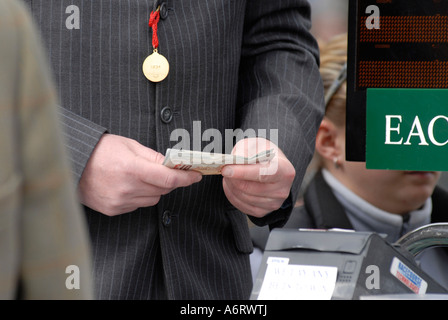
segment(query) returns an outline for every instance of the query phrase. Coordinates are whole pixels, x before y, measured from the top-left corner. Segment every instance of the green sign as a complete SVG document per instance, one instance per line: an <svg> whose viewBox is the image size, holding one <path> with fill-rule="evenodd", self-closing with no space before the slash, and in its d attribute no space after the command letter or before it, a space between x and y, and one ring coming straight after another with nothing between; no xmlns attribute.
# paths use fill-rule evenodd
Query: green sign
<svg viewBox="0 0 448 320"><path fill-rule="evenodd" d="M366 115L366 168L373 169L413 170L420 171L448 171L448 89L385 89L376 88L367 90Z"/></svg>

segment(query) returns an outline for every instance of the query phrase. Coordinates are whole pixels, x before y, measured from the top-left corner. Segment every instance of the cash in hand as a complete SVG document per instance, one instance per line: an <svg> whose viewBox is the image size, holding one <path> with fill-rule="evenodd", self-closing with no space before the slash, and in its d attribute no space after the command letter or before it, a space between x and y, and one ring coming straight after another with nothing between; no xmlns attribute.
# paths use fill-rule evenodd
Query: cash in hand
<svg viewBox="0 0 448 320"><path fill-rule="evenodd" d="M270 161L275 155L275 149L265 150L250 157L246 157L237 155L214 153L176 149L167 149L163 165L171 168L183 170L194 170L200 172L204 175L220 175L223 167L230 164L253 164Z"/></svg>

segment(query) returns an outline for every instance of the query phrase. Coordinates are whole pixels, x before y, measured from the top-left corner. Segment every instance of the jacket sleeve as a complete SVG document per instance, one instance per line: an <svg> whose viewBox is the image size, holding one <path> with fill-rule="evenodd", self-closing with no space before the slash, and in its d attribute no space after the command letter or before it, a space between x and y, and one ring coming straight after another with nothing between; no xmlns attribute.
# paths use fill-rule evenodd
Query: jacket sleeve
<svg viewBox="0 0 448 320"><path fill-rule="evenodd" d="M69 156L72 165L75 182L78 184L85 167L95 147L103 134L107 132L107 129L84 118L62 107L58 108L62 124L62 128L65 135L65 140L66 146L69 151Z"/></svg>
<svg viewBox="0 0 448 320"><path fill-rule="evenodd" d="M281 209L261 219L251 219L257 225L269 224L278 227L286 222L294 204L307 167L314 152L315 136L324 112L323 88L319 70L319 53L317 43L309 31L311 26L309 3L304 0L272 1L266 0L251 0L247 2L245 26L242 47L242 58L240 66L240 77L238 99L239 126L244 130L251 129L266 129L267 138L276 143L295 167L296 175L291 191L290 197Z"/></svg>

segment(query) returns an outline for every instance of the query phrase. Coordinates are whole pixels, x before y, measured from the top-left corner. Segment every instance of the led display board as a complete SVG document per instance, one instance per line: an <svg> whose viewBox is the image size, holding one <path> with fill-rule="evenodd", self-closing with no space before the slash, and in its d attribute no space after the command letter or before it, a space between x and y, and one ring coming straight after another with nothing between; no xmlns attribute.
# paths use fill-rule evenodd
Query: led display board
<svg viewBox="0 0 448 320"><path fill-rule="evenodd" d="M425 91L426 97L429 91L436 101L446 102L437 96L448 88L448 0L349 0L349 29L347 79L347 107L346 158L350 161L366 161L366 122L367 94L370 89L383 88L393 90L404 89L412 90L433 89L442 89L438 90ZM371 133L384 140L385 130ZM383 91L374 91L371 95L380 94ZM448 116L448 101L446 107ZM418 116L413 110L413 116ZM376 113L369 112L369 116ZM400 110L406 109L401 106Z"/></svg>

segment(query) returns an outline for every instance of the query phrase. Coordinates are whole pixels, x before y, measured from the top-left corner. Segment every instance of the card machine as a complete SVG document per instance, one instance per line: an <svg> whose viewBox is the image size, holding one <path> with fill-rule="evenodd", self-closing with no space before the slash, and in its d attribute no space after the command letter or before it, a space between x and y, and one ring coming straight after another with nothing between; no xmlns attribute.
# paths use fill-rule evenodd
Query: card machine
<svg viewBox="0 0 448 320"><path fill-rule="evenodd" d="M267 271L269 261L275 258L286 262L290 265L321 266L331 266L337 268L336 282L331 296L331 300L355 300L368 296L375 296L391 294L437 294L446 295L448 291L418 267L412 254L408 251L388 243L382 235L370 232L359 232L328 230L321 230L273 229L270 234L263 256L260 268L252 290L251 300L257 300L260 294Z"/></svg>

